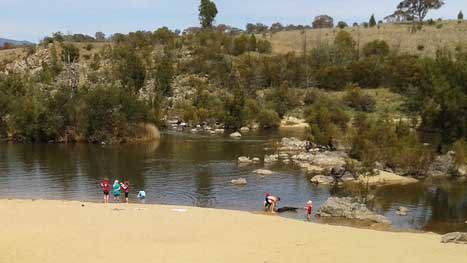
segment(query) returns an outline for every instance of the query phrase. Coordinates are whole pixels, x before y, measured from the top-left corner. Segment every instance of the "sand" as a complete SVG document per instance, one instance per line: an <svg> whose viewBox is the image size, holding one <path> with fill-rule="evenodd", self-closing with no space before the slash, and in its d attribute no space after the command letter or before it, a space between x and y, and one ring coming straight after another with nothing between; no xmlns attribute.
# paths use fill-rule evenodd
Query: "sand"
<svg viewBox="0 0 467 263"><path fill-rule="evenodd" d="M418 263L467 262L467 245L441 244L439 235L428 233L396 233L317 224L264 215L245 212L187 207L178 207L151 205L101 204L87 203L82 207L80 202L15 200L0 200L0 224L2 228L0 236L0 263L39 262L43 263L104 262L247 262L339 262Z"/></svg>

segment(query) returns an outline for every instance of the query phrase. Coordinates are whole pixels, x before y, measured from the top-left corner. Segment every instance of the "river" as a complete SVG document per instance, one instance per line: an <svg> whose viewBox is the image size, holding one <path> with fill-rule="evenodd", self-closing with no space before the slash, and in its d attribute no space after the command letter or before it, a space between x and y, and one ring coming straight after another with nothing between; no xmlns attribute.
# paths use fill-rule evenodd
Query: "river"
<svg viewBox="0 0 467 263"><path fill-rule="evenodd" d="M299 132L298 131L250 133L239 140L222 137L164 132L160 141L141 145L96 145L78 144L74 145L36 144L0 144L0 198L79 200L100 202L102 197L99 182L103 177L131 181L130 202L137 202L136 195L139 190L146 190L148 203L182 205L252 211L261 211L265 191L282 197L281 205L303 208L307 200L313 200L315 207L319 207L330 195L343 195L340 189L313 185L310 181L310 177L291 165L278 165L268 168L276 172L271 176L262 178L255 175L252 171L263 166L238 167L236 158L243 155L263 157L272 143L284 136L304 136ZM467 231L467 183L453 180L423 182L405 186L394 186L379 188L376 192L373 208L390 219L395 230L418 230L442 233L454 231ZM400 205L410 209L409 215L405 217L396 216L395 212ZM243 176L249 183L245 186L234 186L229 181ZM305 216L303 210L281 215L302 220Z"/></svg>

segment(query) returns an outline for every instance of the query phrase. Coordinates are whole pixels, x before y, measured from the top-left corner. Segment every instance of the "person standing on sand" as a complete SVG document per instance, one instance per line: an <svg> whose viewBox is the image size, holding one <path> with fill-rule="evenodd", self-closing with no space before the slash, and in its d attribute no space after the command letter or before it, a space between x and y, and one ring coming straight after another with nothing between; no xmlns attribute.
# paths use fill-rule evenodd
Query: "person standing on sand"
<svg viewBox="0 0 467 263"><path fill-rule="evenodd" d="M121 187L118 180L115 180L113 185L113 189L112 192L114 197L114 201L117 202L121 201L120 200L121 191Z"/></svg>
<svg viewBox="0 0 467 263"><path fill-rule="evenodd" d="M313 209L313 202L310 200L309 200L306 205L305 208L307 215L307 220L310 221L311 221L312 217Z"/></svg>
<svg viewBox="0 0 467 263"><path fill-rule="evenodd" d="M100 185L102 189L103 193L104 203L108 203L109 201L110 183L108 178L104 178L101 182Z"/></svg>
<svg viewBox="0 0 467 263"><path fill-rule="evenodd" d="M128 181L124 181L124 183L121 183L121 187L124 192L125 196L125 199L126 203L129 203L129 198L128 200L129 192L129 183Z"/></svg>

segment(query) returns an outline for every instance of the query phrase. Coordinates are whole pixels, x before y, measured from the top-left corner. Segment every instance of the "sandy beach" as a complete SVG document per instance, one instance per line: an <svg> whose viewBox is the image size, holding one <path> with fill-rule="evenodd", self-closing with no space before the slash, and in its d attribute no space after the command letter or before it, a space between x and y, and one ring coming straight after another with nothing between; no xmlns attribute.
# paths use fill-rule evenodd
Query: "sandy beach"
<svg viewBox="0 0 467 263"><path fill-rule="evenodd" d="M2 228L0 236L0 262L4 263L37 262L66 263L80 262L95 263L112 262L283 262L347 262L412 263L467 262L467 245L441 244L439 235L428 233L396 233L317 224L246 212L185 207L129 204L103 204L59 201L0 200L0 224Z"/></svg>

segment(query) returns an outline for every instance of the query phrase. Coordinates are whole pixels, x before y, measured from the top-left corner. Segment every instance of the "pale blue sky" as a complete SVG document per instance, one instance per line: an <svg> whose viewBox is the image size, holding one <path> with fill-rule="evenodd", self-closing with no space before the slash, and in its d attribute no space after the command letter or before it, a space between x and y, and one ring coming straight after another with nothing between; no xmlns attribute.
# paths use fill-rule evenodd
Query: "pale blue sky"
<svg viewBox="0 0 467 263"><path fill-rule="evenodd" d="M125 33L137 30L153 30L162 26L167 26L172 29L181 29L198 24L198 16L197 11L199 0L0 0L0 37L24 40L37 41L47 35L56 31L93 34L97 31L102 31L108 34L119 32ZM323 13L333 16L336 21L342 20L348 23L366 21L373 12L378 20L392 12L400 0L229 0L216 0L219 11L217 23L229 24L242 28L249 22L261 22L269 25L274 22L278 21L284 24L310 24L314 16ZM456 18L458 12L463 9L467 15L467 0L446 0L446 5L441 9L430 13L429 17L449 19Z"/></svg>

